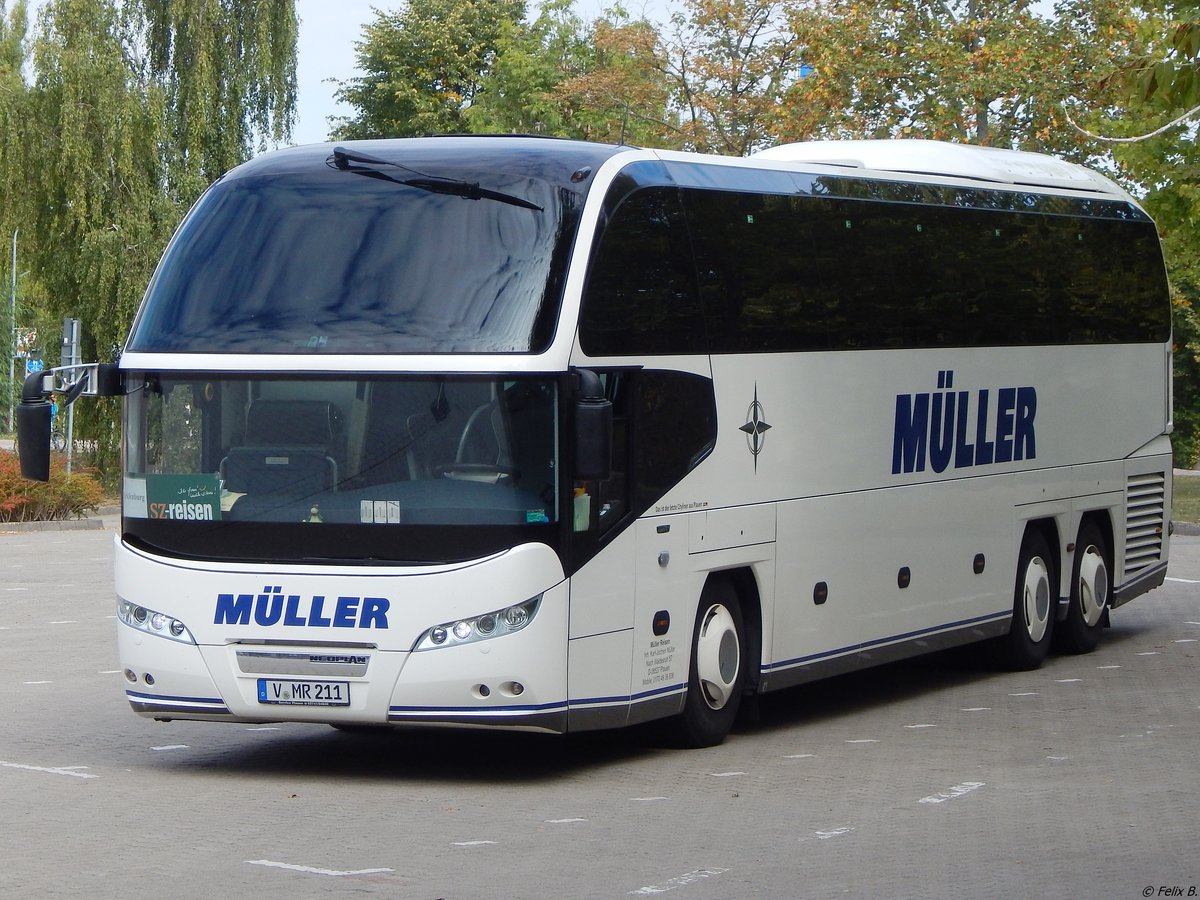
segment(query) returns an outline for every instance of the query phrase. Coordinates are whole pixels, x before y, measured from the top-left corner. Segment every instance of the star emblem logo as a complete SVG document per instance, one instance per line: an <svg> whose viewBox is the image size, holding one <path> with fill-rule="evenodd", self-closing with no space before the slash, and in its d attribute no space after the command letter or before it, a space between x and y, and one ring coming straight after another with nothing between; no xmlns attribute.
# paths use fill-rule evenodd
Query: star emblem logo
<svg viewBox="0 0 1200 900"><path fill-rule="evenodd" d="M738 429L747 434L747 445L754 459L755 472L757 469L757 459L765 444L765 433L772 427L765 419L764 409L757 396L757 384L755 384L754 398L747 411L747 422Z"/></svg>

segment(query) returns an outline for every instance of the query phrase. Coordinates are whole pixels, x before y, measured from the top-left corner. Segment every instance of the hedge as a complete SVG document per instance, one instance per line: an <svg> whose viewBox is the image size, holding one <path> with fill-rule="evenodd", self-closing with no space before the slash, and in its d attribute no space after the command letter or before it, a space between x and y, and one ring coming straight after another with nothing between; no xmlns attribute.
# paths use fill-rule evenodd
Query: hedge
<svg viewBox="0 0 1200 900"><path fill-rule="evenodd" d="M52 457L50 480L44 483L27 480L21 477L18 456L13 452L0 451L0 523L58 520L81 518L88 512L98 508L103 498L103 492L99 482L90 472L75 470L68 479L64 458L56 454Z"/></svg>

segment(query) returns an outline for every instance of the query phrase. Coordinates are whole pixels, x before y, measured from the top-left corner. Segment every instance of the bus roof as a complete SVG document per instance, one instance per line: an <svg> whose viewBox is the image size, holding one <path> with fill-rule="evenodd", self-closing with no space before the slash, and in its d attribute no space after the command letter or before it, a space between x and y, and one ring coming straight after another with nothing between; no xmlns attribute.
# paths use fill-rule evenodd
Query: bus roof
<svg viewBox="0 0 1200 900"><path fill-rule="evenodd" d="M866 169L882 172L963 178L1009 185L1078 190L1131 199L1125 190L1109 179L1090 169L1045 154L919 139L867 140L817 141L779 145L756 153L753 158L765 161L817 163Z"/></svg>

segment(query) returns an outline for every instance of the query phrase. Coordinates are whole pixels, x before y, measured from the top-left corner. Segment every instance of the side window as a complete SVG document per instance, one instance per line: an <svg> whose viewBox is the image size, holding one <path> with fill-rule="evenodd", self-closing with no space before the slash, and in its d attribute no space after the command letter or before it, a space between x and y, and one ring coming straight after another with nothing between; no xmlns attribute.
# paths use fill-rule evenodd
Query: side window
<svg viewBox="0 0 1200 900"><path fill-rule="evenodd" d="M936 204L686 189L683 198L697 258L698 286L714 353L883 349L1160 341L1169 333L1166 287L1152 223Z"/></svg>
<svg viewBox="0 0 1200 900"><path fill-rule="evenodd" d="M696 189L687 191L684 200L696 250L701 298L715 352L760 352L826 349L854 323L853 296L845 287L851 256L846 243L855 236L845 230L842 217L832 215L829 202L795 197Z"/></svg>
<svg viewBox="0 0 1200 900"><path fill-rule="evenodd" d="M635 509L640 513L652 508L654 504L703 460L714 447L717 433L715 399L711 379L686 373L663 371L642 371L636 381L634 424L632 447Z"/></svg>
<svg viewBox="0 0 1200 900"><path fill-rule="evenodd" d="M652 355L698 353L707 350L695 287L695 274L677 188L653 187L635 191L617 206L593 249L594 255L584 293L580 330L581 347L590 356Z"/></svg>
<svg viewBox="0 0 1200 900"><path fill-rule="evenodd" d="M610 478L600 482L575 482L576 517L573 567L577 569L597 552L600 546L638 516L650 510L712 451L717 435L715 396L710 378L681 372L654 370L618 370L601 373L613 408L613 466Z"/></svg>

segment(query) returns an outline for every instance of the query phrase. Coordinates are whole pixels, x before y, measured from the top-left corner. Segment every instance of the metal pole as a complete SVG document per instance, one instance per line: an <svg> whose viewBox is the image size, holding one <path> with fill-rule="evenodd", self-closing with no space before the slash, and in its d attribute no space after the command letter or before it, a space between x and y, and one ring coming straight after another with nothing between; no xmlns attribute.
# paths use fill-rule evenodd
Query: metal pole
<svg viewBox="0 0 1200 900"><path fill-rule="evenodd" d="M12 241L12 256L10 310L10 331L8 393L8 430L10 434L14 430L15 362L17 347L16 308L16 293L17 283L16 262L18 229L14 230Z"/></svg>

